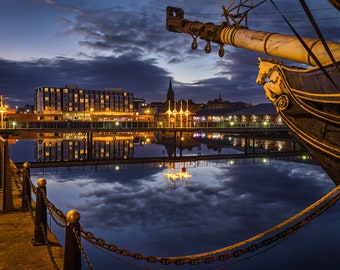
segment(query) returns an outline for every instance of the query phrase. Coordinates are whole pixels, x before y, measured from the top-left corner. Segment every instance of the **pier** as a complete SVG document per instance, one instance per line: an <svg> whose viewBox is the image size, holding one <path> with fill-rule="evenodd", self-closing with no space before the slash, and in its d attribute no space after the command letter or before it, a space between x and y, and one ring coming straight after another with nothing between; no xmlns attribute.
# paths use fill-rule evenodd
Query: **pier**
<svg viewBox="0 0 340 270"><path fill-rule="evenodd" d="M2 184L0 196L0 204L2 208L0 212L0 269L12 270L21 269L39 269L44 270L57 269L64 264L64 250L53 233L47 229L47 238L50 245L32 245L32 240L34 237L34 213L31 211L22 211L22 181L17 173L11 167L6 169L6 181L2 178L2 183L9 183L7 191ZM3 169L5 162L3 150L0 162ZM33 208L35 208L34 201L32 203ZM5 197L3 192L8 192ZM4 169L1 174L4 175ZM4 142L2 141L2 147Z"/></svg>

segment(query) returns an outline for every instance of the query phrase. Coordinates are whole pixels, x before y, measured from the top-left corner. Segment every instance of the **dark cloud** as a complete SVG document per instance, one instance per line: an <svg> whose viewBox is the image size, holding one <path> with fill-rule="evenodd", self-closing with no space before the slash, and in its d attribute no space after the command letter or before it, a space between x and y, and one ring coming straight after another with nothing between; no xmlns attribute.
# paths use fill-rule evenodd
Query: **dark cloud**
<svg viewBox="0 0 340 270"><path fill-rule="evenodd" d="M184 9L186 18L190 20L211 21L218 25L223 20L221 7L226 1L216 1L212 3L204 1L165 1L160 4L158 1L145 1L129 3L95 2L74 1L44 1L44 6L38 6L39 1L27 4L32 14L36 14L35 9L37 5L46 18L50 12L54 21L58 21L60 29L56 33L61 37L68 37L68 41L74 38L81 45L76 56L62 56L67 55L56 51L53 57L46 59L39 58L29 61L13 61L0 58L0 91L13 105L33 103L33 88L44 85L53 86L62 86L66 84L76 84L83 88L99 89L109 87L121 87L128 91L132 91L136 97L144 97L149 101L165 101L169 77L173 76L173 83L176 99L192 99L197 102L205 102L221 95L226 100L250 102L254 104L266 102L261 86L256 85L255 81L257 74L257 57L263 55L225 46L226 53L222 59L218 57L218 46L213 45L213 52L207 57L203 51L204 43L200 40L197 52L190 49L192 38L188 35L168 32L165 28L165 10L167 5L178 6ZM282 33L292 35L292 32L269 0L257 9L249 13L249 28ZM310 8L326 39L337 41L340 24L335 23L340 18L328 2L310 1ZM280 10L302 36L317 37L299 4L295 1L285 1L277 3ZM194 63L201 68L205 66L207 73L212 74L210 78L200 78L184 83L172 73L176 65L185 64ZM47 40L50 38L35 31L44 48L48 47ZM41 16L35 16L34 23L40 22L39 30L52 29L40 23ZM9 3L5 3L7 16L13 12L13 8ZM185 70L192 75L196 73L195 67Z"/></svg>
<svg viewBox="0 0 340 270"><path fill-rule="evenodd" d="M19 62L4 60L0 60L0 79L2 83L0 91L6 93L5 97L11 101L19 102L22 104L26 102L33 103L33 94L36 87L44 86L61 87L67 84L75 84L84 89L102 89L110 87L121 87L128 91L134 92L135 97L141 97L165 100L169 78L169 74L164 70L156 66L153 60L138 61L126 56L116 57L98 57L92 60L78 60L69 58L43 59L34 60L34 61Z"/></svg>
<svg viewBox="0 0 340 270"><path fill-rule="evenodd" d="M27 103L33 104L33 94L35 88L43 86L62 87L67 84L75 84L84 89L104 89L110 87L121 87L127 91L133 92L135 97L143 97L149 101L165 101L170 75L167 71L157 66L154 59L144 60L140 60L131 56L123 55L119 57L99 57L88 60L78 60L70 58L59 57L54 59L40 59L29 61L11 61L0 59L0 80L3 82L0 90L11 103L24 105ZM257 67L246 62L245 69L240 68L236 70L234 65L231 65L231 71L223 76L218 78L198 81L192 84L183 84L173 81L173 85L176 97L179 99L192 99L197 102L206 102L207 100L217 98L220 92L225 99L233 101L241 101L257 103L265 102L262 87L248 81L251 73L254 82L256 73L250 70ZM231 75L231 77L246 78L248 80L241 80L237 82L231 79L227 79L227 75ZM209 90L209 95L205 94Z"/></svg>

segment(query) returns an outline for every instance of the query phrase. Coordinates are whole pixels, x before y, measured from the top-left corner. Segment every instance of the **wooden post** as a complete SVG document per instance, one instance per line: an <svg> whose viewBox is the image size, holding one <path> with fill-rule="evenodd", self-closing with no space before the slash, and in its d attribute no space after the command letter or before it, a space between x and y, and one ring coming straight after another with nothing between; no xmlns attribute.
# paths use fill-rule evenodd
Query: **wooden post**
<svg viewBox="0 0 340 270"><path fill-rule="evenodd" d="M74 210L70 210L66 216L67 223L65 237L64 260L64 270L81 270L81 253L79 243L80 245L80 225L79 221L80 219L80 215L78 211Z"/></svg>
<svg viewBox="0 0 340 270"><path fill-rule="evenodd" d="M45 245L46 243L45 237L47 237L47 211L45 201L43 196L46 195L46 180L43 178L39 178L37 182L38 186L37 188L36 201L35 219L34 234L34 239L32 239L32 245L36 246L37 245Z"/></svg>
<svg viewBox="0 0 340 270"><path fill-rule="evenodd" d="M26 162L23 165L23 177L22 196L22 208L21 208L23 211L31 209L31 187L30 183L31 179L30 172L30 163Z"/></svg>
<svg viewBox="0 0 340 270"><path fill-rule="evenodd" d="M11 178L10 180L9 173L9 156L8 143L7 139L0 137L0 187L3 190L2 195L1 201L0 210L4 211L8 211L13 209L12 185Z"/></svg>

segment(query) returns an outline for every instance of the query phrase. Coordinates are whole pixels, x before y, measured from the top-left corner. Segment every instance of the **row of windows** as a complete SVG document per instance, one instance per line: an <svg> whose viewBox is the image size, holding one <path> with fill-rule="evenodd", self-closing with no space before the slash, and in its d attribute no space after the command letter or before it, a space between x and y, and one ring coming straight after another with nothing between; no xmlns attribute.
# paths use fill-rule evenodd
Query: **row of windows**
<svg viewBox="0 0 340 270"><path fill-rule="evenodd" d="M43 88L37 88L36 90L37 94L38 92L43 93L41 92L48 93L54 93L52 94L58 93L62 93L66 94L69 93L77 95L79 94L84 95L89 95L93 94L100 95L120 95L127 96L133 94L128 92L124 92L123 89L119 88L115 88L108 90L86 90L80 89L58 88L51 88L45 87Z"/></svg>
<svg viewBox="0 0 340 270"><path fill-rule="evenodd" d="M46 160L73 160L84 159L88 155L87 142L74 141L70 142L66 141L60 142L55 142L47 144L41 145L36 144L35 155L37 159ZM133 156L133 144L128 141L112 141L110 142L100 141L93 143L93 148L91 153L92 159L105 158L125 158Z"/></svg>
<svg viewBox="0 0 340 270"><path fill-rule="evenodd" d="M51 111L51 110L60 111L82 111L86 110L99 111L133 111L133 94L119 90L104 91L98 90L88 90L72 89L72 93L60 94L61 90L60 88L37 88L35 95L35 110L39 112L46 110ZM68 91L70 89L63 89L64 93Z"/></svg>

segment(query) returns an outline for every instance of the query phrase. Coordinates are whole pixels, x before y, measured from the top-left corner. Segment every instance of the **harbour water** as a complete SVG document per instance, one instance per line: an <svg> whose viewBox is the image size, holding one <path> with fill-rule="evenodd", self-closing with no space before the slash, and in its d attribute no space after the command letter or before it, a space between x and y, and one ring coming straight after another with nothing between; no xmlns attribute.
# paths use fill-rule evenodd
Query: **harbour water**
<svg viewBox="0 0 340 270"><path fill-rule="evenodd" d="M216 250L251 237L280 223L308 206L334 188L334 184L318 165L297 159L271 159L262 158L195 161L166 163L130 164L110 164L97 166L32 169L32 181L36 184L37 178L44 177L47 181L47 194L49 199L65 213L71 209L77 209L81 215L81 225L88 231L110 243L137 253L152 256L181 256ZM235 259L211 264L187 265L182 266L154 264L135 260L112 253L107 254L83 241L85 249L94 269L262 269L338 269L339 263L340 243L340 208L337 204L285 240L278 241L275 245L263 248ZM15 162L36 161L36 140L19 140L10 146L11 157ZM149 143L134 146L134 156L144 156L164 155L165 145ZM183 155L217 152L202 143L200 146L184 150ZM62 244L64 240L64 230L50 220L50 225ZM222 149L223 153L239 153L240 150L228 147ZM88 268L83 261L83 270Z"/></svg>

